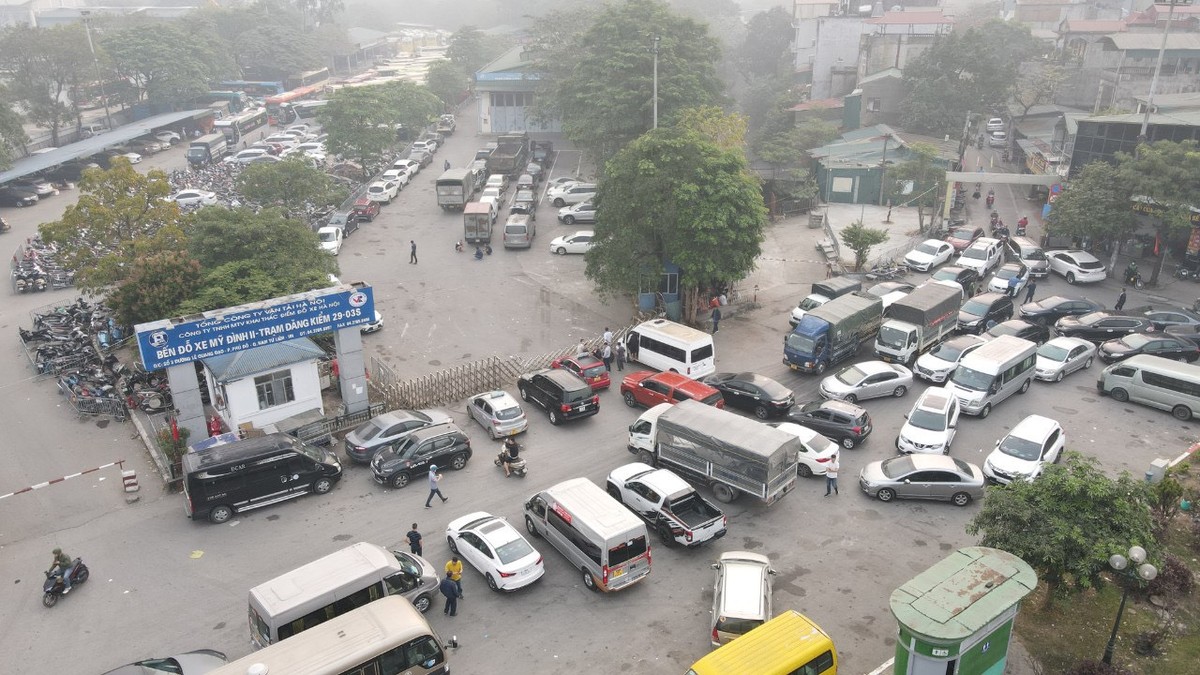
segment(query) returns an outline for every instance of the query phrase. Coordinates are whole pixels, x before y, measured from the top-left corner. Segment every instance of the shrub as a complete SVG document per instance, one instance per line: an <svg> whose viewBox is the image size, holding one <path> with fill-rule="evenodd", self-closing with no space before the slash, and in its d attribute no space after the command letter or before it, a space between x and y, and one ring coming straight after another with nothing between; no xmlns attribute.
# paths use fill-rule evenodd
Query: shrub
<svg viewBox="0 0 1200 675"><path fill-rule="evenodd" d="M1162 596L1169 601L1181 596L1189 595L1193 591L1195 584L1194 574L1185 562L1176 556L1169 553L1164 553L1157 577L1147 584L1146 590L1149 594Z"/></svg>

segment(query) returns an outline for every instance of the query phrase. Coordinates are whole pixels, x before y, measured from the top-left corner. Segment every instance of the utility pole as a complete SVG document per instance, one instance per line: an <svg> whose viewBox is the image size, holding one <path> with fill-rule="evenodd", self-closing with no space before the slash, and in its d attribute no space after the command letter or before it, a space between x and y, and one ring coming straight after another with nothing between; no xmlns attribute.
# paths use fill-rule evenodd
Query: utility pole
<svg viewBox="0 0 1200 675"><path fill-rule="evenodd" d="M93 43L90 30L90 16L91 12L88 10L81 10L81 14L84 25L88 43L93 58L96 75L98 79L102 101L104 106L106 123L107 128L111 131L113 128L108 102L104 87L103 77Z"/></svg>
<svg viewBox="0 0 1200 675"><path fill-rule="evenodd" d="M1148 125L1153 103L1153 99L1157 83L1159 78L1167 44L1170 29L1173 19L1174 8L1178 5L1190 5L1193 0L1167 0L1169 4L1168 18L1164 26L1162 38L1151 83L1138 139L1138 145L1144 144L1148 138Z"/></svg>
<svg viewBox="0 0 1200 675"><path fill-rule="evenodd" d="M968 144L968 137L971 117L972 113L968 111L965 118L962 134L960 139L959 158L960 169L965 163L965 151Z"/></svg>
<svg viewBox="0 0 1200 675"><path fill-rule="evenodd" d="M653 99L652 103L653 109L653 120L652 129L657 129L658 125L658 65L659 45L662 37L656 35L652 35L653 45L651 49L653 55Z"/></svg>

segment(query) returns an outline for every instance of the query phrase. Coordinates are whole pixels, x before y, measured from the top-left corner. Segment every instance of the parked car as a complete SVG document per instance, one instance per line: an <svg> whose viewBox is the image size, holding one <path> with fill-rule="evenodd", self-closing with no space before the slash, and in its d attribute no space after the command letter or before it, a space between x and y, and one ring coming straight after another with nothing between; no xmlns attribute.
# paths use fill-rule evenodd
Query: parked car
<svg viewBox="0 0 1200 675"><path fill-rule="evenodd" d="M1200 350L1194 342L1166 333L1135 333L1107 341L1099 346L1099 357L1106 363L1114 363L1139 354L1146 354L1189 363L1195 362L1200 356Z"/></svg>
<svg viewBox="0 0 1200 675"><path fill-rule="evenodd" d="M718 390L727 405L751 411L760 419L785 415L795 403L794 394L790 389L770 378L751 372L741 373L716 373L703 377L700 381Z"/></svg>
<svg viewBox="0 0 1200 675"><path fill-rule="evenodd" d="M572 225L576 223L596 223L596 207L590 200L561 208L558 213L558 220L567 225Z"/></svg>
<svg viewBox="0 0 1200 675"><path fill-rule="evenodd" d="M545 369L540 371L524 374L518 379L518 390L522 400L531 401L546 410L551 424L557 425L563 422L598 414L599 409L599 397L594 393L589 384L578 376L564 369Z"/></svg>
<svg viewBox="0 0 1200 675"><path fill-rule="evenodd" d="M353 461L367 463L384 446L404 439L414 431L428 426L445 423L452 421L451 416L444 411L436 409L413 410L399 409L375 417L351 431L344 439L344 447L347 457Z"/></svg>
<svg viewBox="0 0 1200 675"><path fill-rule="evenodd" d="M383 316L379 311L375 311L372 321L359 327L362 334L369 334L377 332L384 327L384 320Z"/></svg>
<svg viewBox="0 0 1200 675"><path fill-rule="evenodd" d="M951 444L955 437L960 411L958 399L948 387L929 387L923 392L907 415L896 439L897 450L902 453L949 454Z"/></svg>
<svg viewBox="0 0 1200 675"><path fill-rule="evenodd" d="M774 616L772 594L773 577L777 574L767 556L747 551L727 551L720 555L717 563L710 565L715 571L713 595L713 606L710 612L710 641L714 648L743 636L768 621Z"/></svg>
<svg viewBox="0 0 1200 675"><path fill-rule="evenodd" d="M907 282L893 281L884 281L876 284L864 291L871 296L883 299L894 293L900 293L905 294L910 293L915 289L915 285Z"/></svg>
<svg viewBox="0 0 1200 675"><path fill-rule="evenodd" d="M1069 284L1097 282L1102 281L1106 278L1106 269L1103 263L1091 254L1084 251L1072 250L1047 251L1051 272L1063 276Z"/></svg>
<svg viewBox="0 0 1200 675"><path fill-rule="evenodd" d="M978 239L984 236L984 228L980 227L970 227L969 226L955 228L951 230L945 241L950 244L956 252L960 252L964 250Z"/></svg>
<svg viewBox="0 0 1200 675"><path fill-rule="evenodd" d="M430 470L439 467L448 467L454 470L464 469L472 454L471 441L467 435L453 423L447 422L414 430L406 438L383 447L371 460L373 479L379 484L388 484L397 489L405 487L412 479L424 477Z"/></svg>
<svg viewBox="0 0 1200 675"><path fill-rule="evenodd" d="M216 193L211 191L196 189L184 189L167 198L174 201L181 206L203 206L214 205L218 203L218 199Z"/></svg>
<svg viewBox="0 0 1200 675"><path fill-rule="evenodd" d="M255 148L249 148L238 151L235 155L226 156L223 161L227 163L248 164L250 160L263 156L267 156L269 152L267 148L257 147Z"/></svg>
<svg viewBox="0 0 1200 675"><path fill-rule="evenodd" d="M956 266L973 269L978 273L980 278L986 277L989 272L999 266L1004 260L1004 247L998 239L982 236L961 252L956 262Z"/></svg>
<svg viewBox="0 0 1200 675"><path fill-rule="evenodd" d="M972 334L951 337L919 357L914 365L913 371L915 376L927 381L938 383L947 382L963 357L986 343L988 339Z"/></svg>
<svg viewBox="0 0 1200 675"><path fill-rule="evenodd" d="M472 418L482 426L493 440L502 437L515 435L527 430L528 420L518 401L508 392L501 390L480 393L467 399L467 409Z"/></svg>
<svg viewBox="0 0 1200 675"><path fill-rule="evenodd" d="M418 173L424 165L418 161L410 158L396 160L393 164L391 168L405 170L410 179Z"/></svg>
<svg viewBox="0 0 1200 675"><path fill-rule="evenodd" d="M1061 318L1067 316L1077 316L1103 310L1103 306L1086 298L1070 297L1056 295L1038 301L1022 304L1019 311L1020 318L1028 321L1053 325Z"/></svg>
<svg viewBox="0 0 1200 675"><path fill-rule="evenodd" d="M610 388L611 382L609 372L603 361L592 354L584 352L555 359L551 364L551 368L562 368L572 373L589 384L593 391L597 391Z"/></svg>
<svg viewBox="0 0 1200 675"><path fill-rule="evenodd" d="M958 318L958 331L968 333L981 334L992 325L1010 319L1013 312L1013 300L1006 295L998 293L984 293L967 300L959 311Z"/></svg>
<svg viewBox="0 0 1200 675"><path fill-rule="evenodd" d="M822 396L854 403L860 400L886 396L903 397L912 385L913 379L912 372L905 366L873 360L847 366L837 373L826 377L820 383L819 390Z"/></svg>
<svg viewBox="0 0 1200 675"><path fill-rule="evenodd" d="M503 518L480 511L456 518L449 523L446 529L448 547L483 575L489 588L494 591L514 591L532 584L544 575L543 557L523 536L520 532Z"/></svg>
<svg viewBox="0 0 1200 675"><path fill-rule="evenodd" d="M1094 360L1097 349L1096 345L1080 338L1064 337L1055 337L1040 346L1037 351L1035 370L1035 377L1040 380L1057 382L1062 380L1065 376L1077 370L1090 368Z"/></svg>
<svg viewBox="0 0 1200 675"><path fill-rule="evenodd" d="M1067 337L1076 337L1098 343L1138 332L1154 332L1154 326L1147 317L1123 315L1105 311L1100 311L1076 317L1070 316L1059 319L1055 324L1056 334Z"/></svg>
<svg viewBox="0 0 1200 675"><path fill-rule="evenodd" d="M1164 332L1178 338L1187 340L1200 347L1200 325L1176 325L1167 327Z"/></svg>
<svg viewBox="0 0 1200 675"><path fill-rule="evenodd" d="M905 255L904 260L905 265L914 270L918 271L927 272L944 263L948 262L955 249L951 243L934 239L929 239L919 244Z"/></svg>
<svg viewBox="0 0 1200 675"><path fill-rule="evenodd" d="M2 187L0 190L0 206L7 206L24 207L33 205L37 203L39 199L35 192L8 187Z"/></svg>
<svg viewBox="0 0 1200 675"><path fill-rule="evenodd" d="M674 372L637 371L625 376L621 382L620 391L627 406L651 408L661 403L676 403L682 400L694 400L723 409L725 405L721 392L709 385Z"/></svg>
<svg viewBox="0 0 1200 675"><path fill-rule="evenodd" d="M658 468L639 462L635 462L614 468L607 477L606 490L609 495L645 521L659 536L664 546L682 545L691 548L719 539L727 533L727 521L722 511L702 496L677 474L665 468Z"/></svg>
<svg viewBox="0 0 1200 675"><path fill-rule="evenodd" d="M335 256L339 254L343 242L344 234L341 228L326 226L318 229L317 234L321 248L326 251Z"/></svg>
<svg viewBox="0 0 1200 675"><path fill-rule="evenodd" d="M384 181L395 182L401 191L409 182L409 175L406 169L392 168L382 173L379 180Z"/></svg>
<svg viewBox="0 0 1200 675"><path fill-rule="evenodd" d="M169 146L156 139L150 138L139 138L128 142L127 147L134 152L149 154L153 154L161 151L165 149Z"/></svg>
<svg viewBox="0 0 1200 675"><path fill-rule="evenodd" d="M957 284L962 288L964 297L968 298L972 296L976 293L980 278L979 274L976 270L957 266L946 266L932 274L930 279L936 281L947 281Z"/></svg>
<svg viewBox="0 0 1200 675"><path fill-rule="evenodd" d="M386 204L391 202L398 194L399 190L399 184L394 181L389 181L379 180L370 184L367 189L367 197L373 201Z"/></svg>
<svg viewBox="0 0 1200 675"><path fill-rule="evenodd" d="M1012 262L1001 265L988 283L988 291L1002 293L1010 292L1010 280L1014 278L1018 281L1011 293L1014 298L1027 286L1031 275L1029 267L1019 262Z"/></svg>
<svg viewBox="0 0 1200 675"><path fill-rule="evenodd" d="M169 145L181 140L180 134L172 131L165 130L163 131L154 132L153 136L158 140Z"/></svg>
<svg viewBox="0 0 1200 675"><path fill-rule="evenodd" d="M4 187L31 192L37 195L39 199L58 194L58 190L48 181L42 178L29 176L18 179L6 183Z"/></svg>
<svg viewBox="0 0 1200 675"><path fill-rule="evenodd" d="M509 180L507 175L503 174L492 174L488 176L484 188L496 188L501 195L506 192L509 186Z"/></svg>
<svg viewBox="0 0 1200 675"><path fill-rule="evenodd" d="M1032 480L1040 476L1046 465L1058 462L1065 447L1065 433L1058 422L1046 417L1034 414L1023 419L1003 438L997 442L995 448L986 459L982 470L988 480L1003 484L1019 479Z"/></svg>
<svg viewBox="0 0 1200 675"><path fill-rule="evenodd" d="M510 213L528 214L531 219L536 219L537 202L536 193L530 189L523 189L515 191L512 204L510 208Z"/></svg>
<svg viewBox="0 0 1200 675"><path fill-rule="evenodd" d="M917 499L949 501L957 506L967 506L972 500L981 498L984 494L985 478L980 468L957 458L939 454L909 454L869 463L861 470L859 478L860 486L865 493L884 502L889 502L895 499Z"/></svg>
<svg viewBox="0 0 1200 675"><path fill-rule="evenodd" d="M993 117L988 119L986 126L986 132L1005 131L1005 124L1002 118L998 117Z"/></svg>
<svg viewBox="0 0 1200 675"><path fill-rule="evenodd" d="M575 204L592 199L596 195L597 185L589 183L572 183L559 187L551 187L547 192L547 196L553 206L560 207L570 204Z"/></svg>
<svg viewBox="0 0 1200 675"><path fill-rule="evenodd" d="M873 429L869 413L863 408L855 404L838 400L821 399L797 405L787 414L787 420L815 430L840 443L843 448L851 449L865 440Z"/></svg>
<svg viewBox="0 0 1200 675"><path fill-rule="evenodd" d="M774 422L769 425L797 437L800 441L801 446L798 453L799 463L797 467L797 473L800 477L821 476L825 475L829 465L840 449L838 444L817 431L793 422Z"/></svg>
<svg viewBox="0 0 1200 675"><path fill-rule="evenodd" d="M562 235L553 239L550 244L549 249L551 252L559 255L574 254L585 254L591 249L594 244L594 231L590 230L583 230L567 235Z"/></svg>
<svg viewBox="0 0 1200 675"><path fill-rule="evenodd" d="M225 654L216 650L199 649L167 657L157 657L135 662L107 671L102 675L153 675L157 673L167 673L179 675L203 675L218 669L228 662Z"/></svg>
<svg viewBox="0 0 1200 675"><path fill-rule="evenodd" d="M1011 335L1039 344L1045 343L1049 339L1050 333L1049 328L1042 324L1029 322L1019 319L1011 319L997 324L988 329L985 334L990 337L997 337L1001 335Z"/></svg>
<svg viewBox="0 0 1200 675"><path fill-rule="evenodd" d="M1171 326L1189 326L1200 325L1200 314L1181 308L1166 308L1164 309L1146 311L1145 315L1151 322L1157 330L1163 330Z"/></svg>
<svg viewBox="0 0 1200 675"><path fill-rule="evenodd" d="M353 206L353 212L359 222L372 222L381 211L380 203L368 197L360 197L355 202Z"/></svg>
<svg viewBox="0 0 1200 675"><path fill-rule="evenodd" d="M431 153L425 150L419 149L414 149L409 155L407 159L418 164L421 169L431 164L433 158Z"/></svg>

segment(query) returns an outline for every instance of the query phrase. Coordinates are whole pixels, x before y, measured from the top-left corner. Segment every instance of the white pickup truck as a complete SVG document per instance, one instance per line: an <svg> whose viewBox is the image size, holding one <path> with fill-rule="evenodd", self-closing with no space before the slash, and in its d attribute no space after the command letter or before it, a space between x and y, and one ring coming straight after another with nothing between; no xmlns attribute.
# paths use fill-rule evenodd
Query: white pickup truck
<svg viewBox="0 0 1200 675"><path fill-rule="evenodd" d="M656 469L648 465L636 462L619 467L611 472L607 481L608 493L647 522L656 530L666 546L678 544L693 548L726 535L726 518L720 510L705 499L683 479L667 469Z"/></svg>

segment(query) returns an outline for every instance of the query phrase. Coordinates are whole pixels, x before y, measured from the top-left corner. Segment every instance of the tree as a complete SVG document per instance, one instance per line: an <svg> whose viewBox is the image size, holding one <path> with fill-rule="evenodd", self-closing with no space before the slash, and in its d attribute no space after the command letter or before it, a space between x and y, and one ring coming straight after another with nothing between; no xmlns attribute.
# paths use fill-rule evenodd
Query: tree
<svg viewBox="0 0 1200 675"><path fill-rule="evenodd" d="M11 27L0 36L0 57L11 76L12 93L24 108L29 121L50 131L52 145L60 145L59 131L79 116L78 108L67 96L83 79L90 80L84 73L91 68L92 58L82 26L75 24L42 29L24 25Z"/></svg>
<svg viewBox="0 0 1200 675"><path fill-rule="evenodd" d="M790 167L794 169L792 178L798 180L808 173L812 161L808 151L826 144L837 137L837 127L831 123L820 119L807 119L797 126L783 129L768 139L764 139L755 146L757 156L777 168Z"/></svg>
<svg viewBox="0 0 1200 675"><path fill-rule="evenodd" d="M765 213L757 180L748 173L745 156L737 149L723 149L696 132L662 127L634 141L610 160L595 200L603 215L603 226L596 228L595 247L586 255L586 273L602 294L611 295L658 289L660 276L668 262L680 266L679 285L687 320L694 320L699 293L713 284L740 279L753 269L763 237Z"/></svg>
<svg viewBox="0 0 1200 675"><path fill-rule="evenodd" d="M668 126L684 108L720 104L722 85L714 70L720 48L701 23L673 14L662 0L629 0L604 6L580 39L558 44L542 41L536 45L538 70L546 80L545 94L551 99L549 106L561 113L564 134L588 153L601 164L634 139L652 127L654 46L658 53L658 109L660 126ZM547 31L543 38L555 36ZM658 36L657 45L650 36Z"/></svg>
<svg viewBox="0 0 1200 675"><path fill-rule="evenodd" d="M61 220L39 225L39 232L43 239L56 245L65 266L76 271L75 284L84 291L95 292L103 290L128 278L137 259L158 251L178 250L183 247L185 219L175 202L165 199L172 192L166 174L160 170L153 170L144 175L136 171L126 159L118 158L112 161L112 168L106 171L96 169L85 171L79 187L80 195L76 203L67 206Z"/></svg>
<svg viewBox="0 0 1200 675"><path fill-rule="evenodd" d="M278 205L283 208L285 215L298 216L302 214L306 205L320 207L341 202L346 196L345 188L331 181L329 176L302 158L293 156L281 162L257 163L247 166L237 179L238 191L249 199L264 205Z"/></svg>
<svg viewBox="0 0 1200 675"><path fill-rule="evenodd" d="M1048 465L1040 477L1031 481L1016 480L1004 487L990 488L980 510L966 527L967 534L981 535L980 545L1006 550L1027 562L1047 585L1047 601L1061 592L1076 592L1099 585L1108 567L1108 557L1136 543L1146 546L1153 543L1147 484L1124 473L1115 480L1104 474L1095 459L1073 452L1067 452L1061 465Z"/></svg>
<svg viewBox="0 0 1200 675"><path fill-rule="evenodd" d="M5 169L11 166L12 157L10 147L23 147L29 140L23 128L23 121L21 117L13 108L13 104L8 91L4 86L0 84L0 169Z"/></svg>
<svg viewBox="0 0 1200 675"><path fill-rule="evenodd" d="M1069 74L1061 65L1050 62L1027 62L1020 65L1020 74L1017 81L1013 98L1022 108L1020 119L1024 119L1032 107L1052 101L1059 86L1068 78Z"/></svg>
<svg viewBox="0 0 1200 675"><path fill-rule="evenodd" d="M937 157L937 148L929 144L915 143L909 147L910 157L904 162L887 169L887 174L891 187L889 191L891 203L898 206L916 206L920 230L925 231L925 211L935 207L940 201L946 182L945 170L935 164Z"/></svg>
<svg viewBox="0 0 1200 675"><path fill-rule="evenodd" d="M257 23L239 34L233 45L237 60L243 69L251 69L282 79L294 74L314 70L323 66L325 62L324 55L309 33L304 32L299 26L284 24L276 19Z"/></svg>
<svg viewBox="0 0 1200 675"><path fill-rule="evenodd" d="M207 277L223 266L236 263L248 263L264 270L287 293L294 293L328 285L328 274L337 272L336 259L320 248L316 235L306 223L287 218L277 209L265 209L258 213L245 209L204 208L195 213L187 244L189 254L200 263Z"/></svg>
<svg viewBox="0 0 1200 675"><path fill-rule="evenodd" d="M1055 201L1046 222L1047 232L1055 236L1065 236L1082 240L1086 239L1113 244L1110 270L1115 266L1120 243L1128 239L1138 227L1132 211L1132 195L1128 185L1122 182L1118 168L1106 162L1096 161L1085 165L1079 175Z"/></svg>
<svg viewBox="0 0 1200 675"><path fill-rule="evenodd" d="M486 34L474 26L467 25L454 32L447 41L446 57L468 77L505 52L511 45L511 40L506 37Z"/></svg>
<svg viewBox="0 0 1200 675"><path fill-rule="evenodd" d="M723 150L739 150L744 147L747 124L746 118L739 114L728 114L716 106L701 106L703 107L688 108L681 112L675 126L681 130L694 132L707 139Z"/></svg>
<svg viewBox="0 0 1200 675"><path fill-rule="evenodd" d="M328 150L333 154L357 160L364 169L364 177L373 174L372 170L382 164L385 152L396 144L396 125L401 124L410 129L423 127L442 110L442 102L425 87L409 82L394 82L375 86L347 88L337 91L318 113L318 120L329 133L325 143Z"/></svg>
<svg viewBox="0 0 1200 675"><path fill-rule="evenodd" d="M744 41L737 50L736 63L744 79L748 82L757 77L791 77L793 70L791 45L794 40L796 30L793 26L791 13L780 6L775 6L769 10L756 13L749 21Z"/></svg>
<svg viewBox="0 0 1200 675"><path fill-rule="evenodd" d="M1172 235L1189 231L1191 226L1191 210L1200 198L1200 142L1188 140L1183 142L1162 141L1139 146L1135 154L1116 153L1121 184L1129 189L1132 196L1139 200L1149 200L1153 209L1159 211L1156 227L1160 252L1159 262L1153 269L1150 284L1156 283L1166 259L1168 238Z"/></svg>
<svg viewBox="0 0 1200 675"><path fill-rule="evenodd" d="M176 316L182 304L193 297L201 286L202 274L199 262L183 251L168 251L157 252L135 259L129 275L108 294L106 301L123 324L130 325Z"/></svg>
<svg viewBox="0 0 1200 675"><path fill-rule="evenodd" d="M1019 64L1031 54L1038 54L1043 49L1030 34L1029 29L1019 24L993 20L979 28L971 28L942 37L932 46L912 60L904 70L904 84L908 94L901 104L901 122L903 127L935 136L946 134L959 135L968 113L984 113L1002 108L1011 96L1017 80Z"/></svg>
<svg viewBox="0 0 1200 675"><path fill-rule="evenodd" d="M426 75L426 85L433 94L437 96L448 108L457 105L464 97L470 85L470 78L461 68L450 61L445 59L432 62L429 66Z"/></svg>
<svg viewBox="0 0 1200 675"><path fill-rule="evenodd" d="M844 229L841 235L842 241L855 255L855 271L859 271L867 261L871 248L887 240L888 234L886 230L865 227L861 221L857 221Z"/></svg>
<svg viewBox="0 0 1200 675"><path fill-rule="evenodd" d="M172 103L194 99L209 91L209 83L238 73L237 66L231 55L232 49L212 31L202 26L185 27L181 24L164 22L139 21L125 24L120 29L102 32L98 40L111 58L117 75L134 83L137 88L137 99L157 103Z"/></svg>

